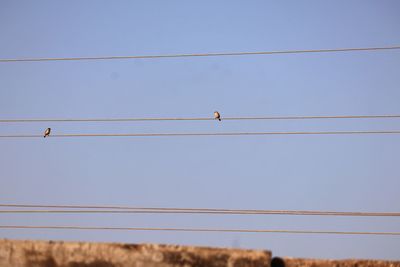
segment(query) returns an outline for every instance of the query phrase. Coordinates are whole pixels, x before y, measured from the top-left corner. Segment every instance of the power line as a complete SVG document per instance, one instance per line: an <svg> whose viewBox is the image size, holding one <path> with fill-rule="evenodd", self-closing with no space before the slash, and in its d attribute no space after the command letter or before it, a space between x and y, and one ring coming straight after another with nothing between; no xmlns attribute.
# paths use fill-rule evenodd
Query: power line
<svg viewBox="0 0 400 267"><path fill-rule="evenodd" d="M0 214L9 213L50 213L73 214L138 214L136 213L145 214L198 214L219 215L223 214L232 215L301 215L324 216L352 216L375 217L400 217L400 213L392 212L342 212L320 211L301 211L279 210L267 210L261 211L254 210L232 211L222 210L218 211L189 209L185 210L169 209L154 209L150 210L145 208L138 208L140 209L124 210L0 210Z"/></svg>
<svg viewBox="0 0 400 267"><path fill-rule="evenodd" d="M0 119L0 123L28 123L43 122L127 122L160 121L215 121L215 118L203 117L186 117L164 118L161 117L157 118L77 118L63 119L59 118L51 119ZM226 117L220 118L223 120L296 120L319 119L375 119L400 118L400 115L396 114L391 115L350 115L328 116L274 116L252 117Z"/></svg>
<svg viewBox="0 0 400 267"><path fill-rule="evenodd" d="M42 229L65 230L108 230L131 231L163 231L186 232L224 232L247 233L272 233L295 234L323 234L346 235L375 235L396 236L400 235L400 232L382 232L360 231L325 231L303 230L279 230L257 229L223 229L201 228L160 228L138 227L101 227L79 226L38 226L16 225L0 225L0 229Z"/></svg>
<svg viewBox="0 0 400 267"><path fill-rule="evenodd" d="M385 46L383 47L364 47L348 48L326 49L297 50L289 50L269 51L247 52L232 52L210 53L177 54L151 55L143 55L121 56L109 56L87 57L60 57L38 58L26 58L0 59L0 63L11 62L32 62L55 61L67 61L90 60L110 60L133 59L151 59L174 58L204 57L236 56L264 55L285 54L293 54L316 53L345 52L366 51L393 50L400 49L400 46Z"/></svg>
<svg viewBox="0 0 400 267"><path fill-rule="evenodd" d="M47 137L59 138L78 137L168 137L191 136L250 136L273 135L345 135L368 134L400 134L400 130L390 130L384 131L380 130L378 131L307 131L303 132L293 131L269 132L231 132L209 133L120 133L109 133L103 134L99 133L91 134L54 134ZM23 135L0 135L0 138L43 138L43 135L39 135L35 134L31 135L21 134Z"/></svg>
<svg viewBox="0 0 400 267"><path fill-rule="evenodd" d="M400 217L400 212L365 212L343 211L320 211L298 210L267 210L245 209L230 209L196 208L177 208L143 207L105 206L93 206L71 205L36 205L14 204L0 204L0 207L25 208L43 208L52 209L56 208L60 210L0 210L0 213L169 213L173 214L177 213L200 214L212 214L255 215L302 215L325 216L364 216L387 217Z"/></svg>

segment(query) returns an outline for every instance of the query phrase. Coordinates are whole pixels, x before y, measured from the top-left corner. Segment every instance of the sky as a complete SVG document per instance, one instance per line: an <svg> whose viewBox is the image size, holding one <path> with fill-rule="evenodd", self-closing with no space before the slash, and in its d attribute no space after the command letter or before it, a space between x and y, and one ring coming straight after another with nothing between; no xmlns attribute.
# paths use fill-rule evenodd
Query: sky
<svg viewBox="0 0 400 267"><path fill-rule="evenodd" d="M363 211L399 212L400 208L400 137L396 135L332 135L326 136L123 137L0 139L0 203L71 205L116 205L150 207ZM400 114L400 50L390 51L191 58L88 61L0 63L0 119L46 118L211 117L216 109L224 116L359 115ZM400 45L400 2L387 0L377 1L176 1L15 1L1 0L0 5L0 58L75 57L288 50ZM400 236L347 236L339 235L143 232L0 229L0 238L142 243L160 243L272 250L274 256L329 258L368 258L400 260ZM359 218L355 217L206 215L102 214L0 214L0 224L31 225L63 225L137 227L175 227L355 231L400 231L400 218ZM201 121L109 123L50 123L0 124L0 134L41 134L49 126L54 134L198 132L400 130L399 119L375 119L370 120L248 121Z"/></svg>

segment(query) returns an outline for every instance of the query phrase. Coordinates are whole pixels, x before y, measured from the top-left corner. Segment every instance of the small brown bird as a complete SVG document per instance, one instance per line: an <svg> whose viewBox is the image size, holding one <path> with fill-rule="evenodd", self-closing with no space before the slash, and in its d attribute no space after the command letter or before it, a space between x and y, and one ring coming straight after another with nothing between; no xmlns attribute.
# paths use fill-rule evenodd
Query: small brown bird
<svg viewBox="0 0 400 267"><path fill-rule="evenodd" d="M219 112L217 111L215 111L214 114L214 118L220 121L221 121L221 117Z"/></svg>
<svg viewBox="0 0 400 267"><path fill-rule="evenodd" d="M44 133L44 138L50 135L51 129L52 128L47 128Z"/></svg>

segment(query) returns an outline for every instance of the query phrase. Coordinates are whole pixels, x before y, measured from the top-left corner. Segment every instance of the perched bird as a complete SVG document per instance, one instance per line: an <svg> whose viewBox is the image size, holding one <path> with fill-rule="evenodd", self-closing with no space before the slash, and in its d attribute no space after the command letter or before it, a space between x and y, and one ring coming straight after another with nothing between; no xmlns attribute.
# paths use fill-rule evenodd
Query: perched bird
<svg viewBox="0 0 400 267"><path fill-rule="evenodd" d="M51 129L52 128L47 128L44 133L44 138L50 135Z"/></svg>
<svg viewBox="0 0 400 267"><path fill-rule="evenodd" d="M214 118L220 121L221 121L221 117L219 112L217 111L215 111L214 114Z"/></svg>

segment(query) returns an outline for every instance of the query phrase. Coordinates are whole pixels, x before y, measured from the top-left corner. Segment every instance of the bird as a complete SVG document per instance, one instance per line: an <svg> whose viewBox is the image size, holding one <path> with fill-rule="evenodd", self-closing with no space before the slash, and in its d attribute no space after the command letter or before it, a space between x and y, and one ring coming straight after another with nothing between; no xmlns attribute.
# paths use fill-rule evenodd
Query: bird
<svg viewBox="0 0 400 267"><path fill-rule="evenodd" d="M47 128L44 133L44 138L45 138L50 135L51 129L52 128Z"/></svg>
<svg viewBox="0 0 400 267"><path fill-rule="evenodd" d="M214 114L214 118L220 121L221 121L221 116L219 112L217 111L215 111Z"/></svg>

